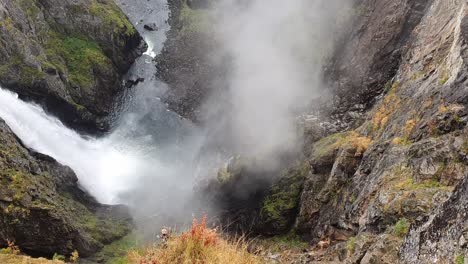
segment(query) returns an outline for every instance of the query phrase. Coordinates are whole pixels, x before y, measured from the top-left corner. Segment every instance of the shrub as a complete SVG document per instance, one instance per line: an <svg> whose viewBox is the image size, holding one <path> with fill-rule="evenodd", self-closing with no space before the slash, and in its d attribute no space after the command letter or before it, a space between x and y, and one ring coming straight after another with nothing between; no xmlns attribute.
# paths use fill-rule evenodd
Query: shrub
<svg viewBox="0 0 468 264"><path fill-rule="evenodd" d="M396 223L394 227L393 232L394 235L399 237L402 238L407 235L407 234L409 231L410 224L408 220L406 218L402 218Z"/></svg>
<svg viewBox="0 0 468 264"><path fill-rule="evenodd" d="M55 253L54 254L52 259L55 260L61 261L65 261L65 256Z"/></svg>
<svg viewBox="0 0 468 264"><path fill-rule="evenodd" d="M77 262L78 262L79 256L79 254L77 250L74 250L71 255L70 257L70 261L74 263Z"/></svg>
<svg viewBox="0 0 468 264"><path fill-rule="evenodd" d="M128 257L131 263L151 264L156 263L161 264L178 263L182 264L205 263L229 263L250 264L261 263L258 258L247 251L248 244L243 238L231 240L223 239L216 229L207 228L206 223L206 216L201 221L193 220L191 229L181 235L170 238L166 243L157 247L148 248L145 253L142 254L136 251L131 251Z"/></svg>
<svg viewBox="0 0 468 264"><path fill-rule="evenodd" d="M22 252L20 250L19 248L13 241L7 240L7 248L0 249L0 254L9 254L16 255Z"/></svg>
<svg viewBox="0 0 468 264"><path fill-rule="evenodd" d="M465 264L465 257L462 255L458 255L455 259L455 264Z"/></svg>

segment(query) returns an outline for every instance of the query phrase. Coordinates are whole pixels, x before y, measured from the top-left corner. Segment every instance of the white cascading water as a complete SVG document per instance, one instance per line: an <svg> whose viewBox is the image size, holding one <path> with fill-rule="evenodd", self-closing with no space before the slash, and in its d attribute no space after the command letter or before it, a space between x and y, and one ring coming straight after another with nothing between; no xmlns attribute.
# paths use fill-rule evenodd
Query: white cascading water
<svg viewBox="0 0 468 264"><path fill-rule="evenodd" d="M192 185L191 162L197 149L196 130L191 123L168 110L158 97L165 89L165 84L155 78L156 68L152 59L162 48L166 33L169 27L166 22L168 15L168 8L165 0L149 0L144 3L134 0L118 0L118 2L149 44L149 50L137 60L128 73L145 78L144 82L139 84L128 92L126 107L111 133L101 138L84 137L63 125L58 119L45 112L40 106L20 100L17 95L0 87L0 116L23 142L27 146L41 153L51 156L61 163L72 168L78 176L79 184L92 194L100 202L109 204L124 203L142 210L152 210L151 214L170 206L167 201L176 202L187 198L183 194L188 194ZM149 22L156 22L161 29L157 32L148 32L143 30L142 20Z"/></svg>
<svg viewBox="0 0 468 264"><path fill-rule="evenodd" d="M49 115L39 106L21 101L16 94L0 88L0 115L19 138L29 147L55 158L61 163L71 167L79 177L80 183L89 191L96 196L98 200L108 203L116 202L116 194L127 189L135 179L132 172L139 166L139 160L136 154L127 146L117 145L112 136L101 139L84 138L72 130L67 128L57 119Z"/></svg>

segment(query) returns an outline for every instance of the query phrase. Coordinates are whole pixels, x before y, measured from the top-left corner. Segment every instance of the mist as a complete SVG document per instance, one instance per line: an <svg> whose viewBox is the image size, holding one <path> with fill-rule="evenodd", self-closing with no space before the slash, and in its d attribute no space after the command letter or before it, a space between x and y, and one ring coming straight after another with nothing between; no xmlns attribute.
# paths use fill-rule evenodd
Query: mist
<svg viewBox="0 0 468 264"><path fill-rule="evenodd" d="M276 165L283 154L296 151L301 142L301 136L297 127L297 118L307 110L311 101L326 90L322 80L322 70L333 49L344 14L349 9L347 1L331 0L256 0L252 1L224 0L213 8L215 38L221 43L223 57L229 58L228 65L229 70L226 79L227 90L215 93L204 106L208 122L208 130L215 131L223 144L228 145L232 152L254 158L268 168Z"/></svg>
<svg viewBox="0 0 468 264"><path fill-rule="evenodd" d="M155 68L151 58L161 50L167 25L150 38L145 34L145 39L152 44L147 53L137 60L130 73L137 73L145 78L145 82L140 84L129 92L125 106L111 132L101 138L85 137L64 126L61 122L47 113L39 106L21 101L15 94L0 89L0 115L27 146L51 156L74 170L82 187L103 203L121 203L129 206L139 227L151 234L156 233L159 226L190 222L192 214L200 214L204 211L212 211L208 204L201 204L195 199L194 187L200 180L215 175L217 170L233 156L238 155L256 159L263 169L276 168L282 155L296 151L301 142L301 136L297 128L297 117L305 112L312 99L320 95L325 89L322 79L322 69L333 48L338 25L336 16L347 7L340 0L264 0L244 1L224 0L212 7L212 14L215 38L221 45L220 56L212 60L227 60L228 70L224 80L223 89L219 89L208 97L201 110L206 122L200 127L170 111L160 98L168 87L154 77ZM154 12L147 15L157 16L161 26L168 15L162 0L161 4L160 13ZM138 11L131 5L125 5L126 12L136 12L131 17L136 25L140 19ZM206 150L206 145L217 146Z"/></svg>

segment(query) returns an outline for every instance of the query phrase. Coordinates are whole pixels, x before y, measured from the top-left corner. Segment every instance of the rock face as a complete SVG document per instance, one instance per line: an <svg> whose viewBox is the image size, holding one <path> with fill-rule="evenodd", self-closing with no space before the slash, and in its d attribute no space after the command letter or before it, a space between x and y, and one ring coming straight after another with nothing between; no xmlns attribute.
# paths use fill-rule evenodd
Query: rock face
<svg viewBox="0 0 468 264"><path fill-rule="evenodd" d="M171 28L168 34L168 38L161 53L156 57L158 73L157 74L160 79L169 84L170 88L164 99L172 110L176 112L182 116L196 121L200 121L200 107L207 98L218 89L223 89L225 83L222 82L226 65L221 61L213 59L221 57L218 53L220 49L214 37L210 32L210 19L206 10L209 1L201 0L186 1L184 0L168 0L171 11L169 22Z"/></svg>
<svg viewBox="0 0 468 264"><path fill-rule="evenodd" d="M94 0L65 1L59 0L5 0L0 3L0 40L2 44L0 48L0 85L16 92L23 98L41 103L48 111L52 112L68 125L86 132L105 131L109 129L110 115L114 103L124 88L120 78L129 68L135 59L146 47L141 37L115 3L111 0L98 1Z"/></svg>
<svg viewBox="0 0 468 264"><path fill-rule="evenodd" d="M0 248L6 247L8 241L13 241L24 252L34 256L46 256L51 257L55 253L68 256L76 249L82 257L86 257L100 249L103 245L119 238L129 232L131 225L130 218L125 208L118 206L108 206L99 204L78 186L76 176L70 168L61 165L51 158L34 152L25 148L8 127L3 120L0 120L0 242Z"/></svg>
<svg viewBox="0 0 468 264"><path fill-rule="evenodd" d="M410 232L401 250L402 260L407 263L449 263L453 260L459 263L468 256L467 238L468 236L468 177L466 177L462 184L460 184L449 199L437 210L430 216L419 222Z"/></svg>
<svg viewBox="0 0 468 264"><path fill-rule="evenodd" d="M204 205L222 212L218 215L222 226L226 226L229 231L253 234L270 235L279 235L287 233L293 225L299 209L300 196L304 180L311 170L308 164L295 164L283 172L272 170L259 170L254 161L239 157L230 158L229 163L219 170L216 178L206 183L201 184L201 188L198 192L201 196Z"/></svg>
<svg viewBox="0 0 468 264"><path fill-rule="evenodd" d="M314 245L321 240L331 238L330 249L312 254L307 263L325 262L340 263L462 263L467 257L467 215L466 211L468 131L466 127L468 116L468 4L461 0L400 0L362 0L356 2L354 19L348 34L344 36L325 72L334 96L331 106L318 105L319 117L307 116L303 123L306 139L304 149L305 160L310 166L310 170L299 183L300 197L297 208L284 206L282 202L272 202L279 197L275 183L267 188L262 188L259 196L249 196L248 205L254 204L247 212L240 210L236 204L225 203L220 207L232 216L239 212L248 223L261 223L265 229L256 231L265 234L276 234L293 230ZM213 74L209 66L188 61L183 65L189 81L179 85L190 90L198 80L213 80L202 74ZM237 176L213 189L222 202L227 196L229 201L239 201L226 194L234 189ZM283 189L289 192L294 184L283 177ZM283 216L293 225L274 225L282 222ZM274 221L261 221L261 216L273 216ZM197 104L180 99L191 108ZM165 78L170 82L176 75L169 75ZM290 221L291 213L296 214L295 221ZM164 51L178 50L175 45ZM267 208L280 208L272 213ZM324 119L332 125L325 125Z"/></svg>
<svg viewBox="0 0 468 264"><path fill-rule="evenodd" d="M400 0L396 1L386 0L377 1L369 0L358 0L354 8L354 24L337 48L332 60L326 69L326 74L329 79L330 84L336 96L332 102L327 101L320 111L329 112L333 120L341 122L341 128L350 128L359 116L350 115L350 113L361 113L371 107L375 102L375 98L383 92L386 83L392 80L397 72L403 56L407 51L411 40L411 34L422 18L431 1L421 0Z"/></svg>
<svg viewBox="0 0 468 264"><path fill-rule="evenodd" d="M410 1L397 7L388 1L360 2L366 7L365 26L358 35L351 35L350 42L359 41L359 46L354 48L350 45L338 53L346 60L356 64L353 70L345 62L339 75L335 65L333 78L337 78L344 87L344 92L353 85L346 72L353 72L363 87L356 90L356 98L347 100L353 103L362 103L362 95L372 108L362 115L360 125L351 132L336 134L323 138L310 145L309 158L313 173L306 181L302 195L301 206L296 226L301 233L314 244L324 237L330 237L336 246L311 260L318 262L323 261L377 263L462 263L467 253L464 245L466 218L464 197L466 191L467 141L467 61L467 5L465 1ZM348 237L348 244L370 243L368 247L345 247L336 237ZM363 57L350 59L369 43L370 61ZM386 253L375 246L390 242L391 250ZM380 26L388 19L400 25L396 27ZM382 39L388 39L375 54L371 43L379 46ZM353 49L355 54L347 54L347 49ZM333 118L344 119L337 113ZM361 22L356 22L357 27L361 28ZM411 232L406 235L411 224ZM390 81L384 84L388 76ZM347 120L341 120L348 126Z"/></svg>

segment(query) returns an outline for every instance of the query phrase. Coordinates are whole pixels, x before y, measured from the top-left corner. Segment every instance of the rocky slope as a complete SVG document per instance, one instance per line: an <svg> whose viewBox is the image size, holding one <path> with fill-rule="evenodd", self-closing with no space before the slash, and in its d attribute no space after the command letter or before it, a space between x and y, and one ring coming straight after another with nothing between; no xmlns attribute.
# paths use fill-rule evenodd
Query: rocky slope
<svg viewBox="0 0 468 264"><path fill-rule="evenodd" d="M103 245L123 236L129 231L131 225L129 216L125 209L118 206L106 206L98 203L78 186L76 176L70 168L61 165L51 158L28 149L24 147L8 127L2 119L0 122L0 248L5 248L8 241L13 242L23 251L34 256L46 256L51 257L55 253L68 256L76 249L81 256L87 256L99 250Z"/></svg>
<svg viewBox="0 0 468 264"><path fill-rule="evenodd" d="M146 47L138 33L114 2L110 0L101 1L93 0L67 1L47 0L4 0L0 4L0 85L16 92L23 98L41 103L69 126L88 132L105 131L109 129L111 115L114 103L124 88L120 80L122 75L127 71L135 59Z"/></svg>
<svg viewBox="0 0 468 264"><path fill-rule="evenodd" d="M468 8L465 0L436 0L430 1L408 0L362 0L356 2L350 30L343 37L324 73L334 96L320 99L324 103L315 106L314 115L306 116L302 121L305 138L303 159L298 165L284 166L292 168L270 186L259 184L260 188L246 188L245 181L258 177L235 159L219 170L217 179L201 192L221 210L221 218L230 224L239 223L236 228L257 234L274 235L292 232L300 235L312 245L309 253L304 254L295 261L310 263L463 263L467 255L467 229L468 218L466 213L468 134L466 129L468 96ZM186 66L194 80L198 78L209 79L199 72L210 72L206 66L186 61ZM189 42L181 42L177 47L182 54L193 49ZM328 249L321 250L315 245L328 239L332 242ZM191 89L194 82L178 83L184 89ZM231 191L246 190L241 196L232 196ZM160 56L171 56L167 51ZM181 40L173 37L173 43Z"/></svg>

